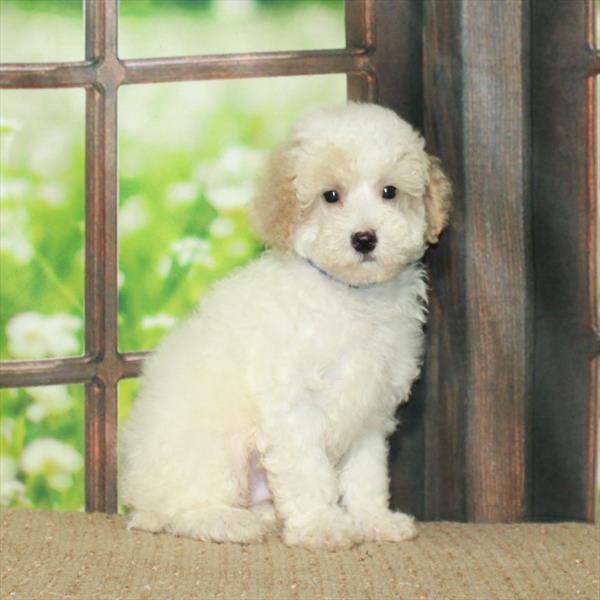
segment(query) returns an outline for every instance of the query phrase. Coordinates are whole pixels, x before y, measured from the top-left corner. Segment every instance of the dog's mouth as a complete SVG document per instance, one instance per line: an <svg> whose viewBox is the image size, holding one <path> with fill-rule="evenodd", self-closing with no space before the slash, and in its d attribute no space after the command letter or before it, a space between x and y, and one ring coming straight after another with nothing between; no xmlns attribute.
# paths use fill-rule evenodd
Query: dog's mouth
<svg viewBox="0 0 600 600"><path fill-rule="evenodd" d="M377 260L375 256L371 254L366 254L368 255L363 255L360 261L362 263L368 263L377 262Z"/></svg>

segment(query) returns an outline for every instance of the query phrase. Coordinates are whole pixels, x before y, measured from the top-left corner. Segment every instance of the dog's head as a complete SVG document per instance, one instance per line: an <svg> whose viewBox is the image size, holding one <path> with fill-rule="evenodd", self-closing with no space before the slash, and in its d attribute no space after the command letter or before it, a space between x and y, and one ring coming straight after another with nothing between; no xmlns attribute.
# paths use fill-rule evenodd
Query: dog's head
<svg viewBox="0 0 600 600"><path fill-rule="evenodd" d="M321 109L300 119L294 126L287 142L271 154L265 178L251 206L251 219L256 230L266 244L283 254L292 251L312 261L334 277L350 284L359 285L384 281L393 277L406 265L422 256L428 243L435 243L447 222L450 209L451 185L441 170L438 159L425 153L423 138L392 111L376 105L351 103L346 106Z"/></svg>

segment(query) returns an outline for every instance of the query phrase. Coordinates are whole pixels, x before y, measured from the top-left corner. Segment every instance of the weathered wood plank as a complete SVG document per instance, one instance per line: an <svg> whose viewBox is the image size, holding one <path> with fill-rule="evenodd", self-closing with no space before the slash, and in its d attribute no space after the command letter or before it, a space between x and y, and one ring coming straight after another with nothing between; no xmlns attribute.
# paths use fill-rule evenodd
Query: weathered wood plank
<svg viewBox="0 0 600 600"><path fill-rule="evenodd" d="M533 0L532 5L532 82L533 242L535 258L535 371L532 431L533 491L532 517L539 520L594 519L594 488L597 412L596 375L597 338L594 333L596 322L596 289L595 271L596 223L594 157L594 87L589 75L589 63L585 35L592 36L593 2L562 2L558 0Z"/></svg>
<svg viewBox="0 0 600 600"><path fill-rule="evenodd" d="M512 521L527 514L527 458L528 402L530 394L531 255L529 245L528 85L527 74L528 24L527 3L517 0L506 2L480 2L473 0L425 3L425 62L426 134L433 152L439 154L456 186L456 209L446 243L431 254L433 297L431 317L427 390L427 438L428 517L457 518L479 521Z"/></svg>
<svg viewBox="0 0 600 600"><path fill-rule="evenodd" d="M423 75L424 79L425 131L429 151L442 159L443 166L452 181L454 190L453 211L449 226L436 247L429 250L427 255L431 287L426 360L423 377L426 389L425 409L426 413L426 515L428 519L466 520L465 452L466 398L468 366L467 357L467 293L464 264L467 245L465 234L467 203L465 196L463 121L462 106L462 69L460 35L460 5L456 2L448 3L426 2L424 16Z"/></svg>

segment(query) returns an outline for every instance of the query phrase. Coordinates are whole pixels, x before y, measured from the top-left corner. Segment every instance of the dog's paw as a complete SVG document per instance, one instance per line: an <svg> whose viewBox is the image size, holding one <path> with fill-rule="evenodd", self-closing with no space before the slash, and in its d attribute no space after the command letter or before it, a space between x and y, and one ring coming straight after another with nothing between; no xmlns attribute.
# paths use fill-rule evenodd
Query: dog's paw
<svg viewBox="0 0 600 600"><path fill-rule="evenodd" d="M164 529L168 521L168 517L155 511L134 510L130 515L128 523L128 529L133 530L143 530L155 533L162 532Z"/></svg>
<svg viewBox="0 0 600 600"><path fill-rule="evenodd" d="M261 541L266 532L266 526L260 514L244 509L226 506L211 506L179 512L172 516L167 526L168 531L176 535L188 537L204 541L247 543Z"/></svg>
<svg viewBox="0 0 600 600"><path fill-rule="evenodd" d="M349 548L362 541L362 536L350 517L340 509L333 509L324 512L308 520L303 520L296 522L287 521L284 526L283 535L284 544L291 546L298 545L313 550L325 549L330 551Z"/></svg>
<svg viewBox="0 0 600 600"><path fill-rule="evenodd" d="M253 512L259 515L263 523L265 534L276 534L280 533L281 523L277 517L277 515L273 503L269 501L264 501L254 505L249 509Z"/></svg>
<svg viewBox="0 0 600 600"><path fill-rule="evenodd" d="M386 511L381 513L373 514L362 514L354 517L354 522L356 526L362 534L364 541L383 541L398 542L415 538L417 535L417 531L414 518L412 516L399 512Z"/></svg>

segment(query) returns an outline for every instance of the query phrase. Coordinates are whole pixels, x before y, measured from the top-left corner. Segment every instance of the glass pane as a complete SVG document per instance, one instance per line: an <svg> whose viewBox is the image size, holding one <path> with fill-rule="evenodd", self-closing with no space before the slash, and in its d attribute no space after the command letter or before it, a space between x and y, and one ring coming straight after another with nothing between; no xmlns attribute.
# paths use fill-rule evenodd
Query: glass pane
<svg viewBox="0 0 600 600"><path fill-rule="evenodd" d="M214 282L236 267L249 261L261 251L260 246L248 227L245 208L267 152L283 140L291 123L303 112L320 104L345 101L345 76L326 76L133 86L120 91L120 202L119 225L120 278L120 350L127 351L153 348L175 322L195 307L201 294Z"/></svg>
<svg viewBox="0 0 600 600"><path fill-rule="evenodd" d="M125 379L118 382L118 398L119 402L118 409L118 415L119 427L127 420L132 405L140 389L140 378L133 378L131 379Z"/></svg>
<svg viewBox="0 0 600 600"><path fill-rule="evenodd" d="M14 506L74 511L84 510L84 390L82 385L0 389L0 506Z"/></svg>
<svg viewBox="0 0 600 600"><path fill-rule="evenodd" d="M120 39L120 55L125 58L288 50L343 48L345 43L343 0L121 0Z"/></svg>
<svg viewBox="0 0 600 600"><path fill-rule="evenodd" d="M119 401L118 408L118 416L119 426L121 427L128 417L131 408L140 388L140 380L137 378L121 380L118 384L118 397ZM118 509L118 513L125 513L126 511L125 506L119 504Z"/></svg>
<svg viewBox="0 0 600 600"><path fill-rule="evenodd" d="M84 60L83 0L0 0L0 62L51 62Z"/></svg>
<svg viewBox="0 0 600 600"><path fill-rule="evenodd" d="M82 350L82 330L84 273L84 93L80 90L0 90L0 359L28 359L80 354Z"/></svg>

